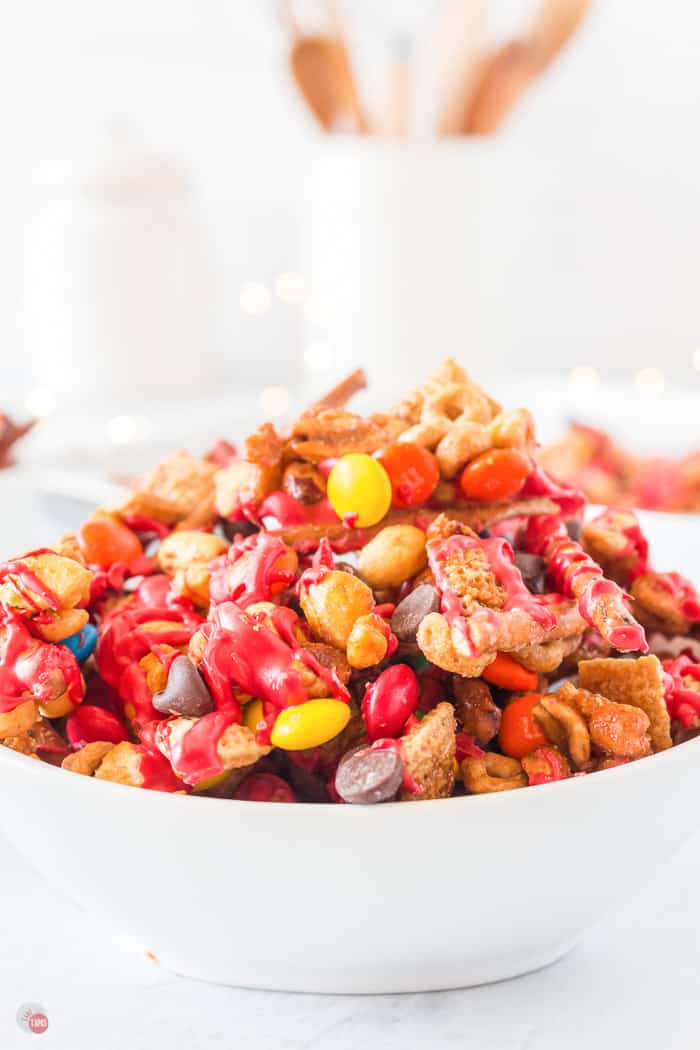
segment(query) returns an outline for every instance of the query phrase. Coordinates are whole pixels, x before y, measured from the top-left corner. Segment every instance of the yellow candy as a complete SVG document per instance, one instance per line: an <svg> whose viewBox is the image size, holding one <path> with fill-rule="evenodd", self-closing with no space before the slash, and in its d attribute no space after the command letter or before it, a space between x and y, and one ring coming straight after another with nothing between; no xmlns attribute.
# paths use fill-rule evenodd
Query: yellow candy
<svg viewBox="0 0 700 1050"><path fill-rule="evenodd" d="M354 516L353 524L362 527L369 527L381 521L389 509L392 499L392 489L389 477L383 466L375 458L363 453L348 453L340 458L331 470L327 482L327 496L338 517L342 519L347 515Z"/></svg>
<svg viewBox="0 0 700 1050"><path fill-rule="evenodd" d="M226 769L222 773L211 776L200 781L193 786L193 791L196 793L211 789L224 781L230 774L230 770Z"/></svg>
<svg viewBox="0 0 700 1050"><path fill-rule="evenodd" d="M350 709L348 704L339 700L323 698L311 700L300 705L283 709L278 715L271 733L271 742L274 747L294 751L317 747L334 738L345 728L350 718Z"/></svg>
<svg viewBox="0 0 700 1050"><path fill-rule="evenodd" d="M258 699L252 699L245 705L243 713L243 722L246 727L255 733L257 725L263 718L263 707L262 702Z"/></svg>

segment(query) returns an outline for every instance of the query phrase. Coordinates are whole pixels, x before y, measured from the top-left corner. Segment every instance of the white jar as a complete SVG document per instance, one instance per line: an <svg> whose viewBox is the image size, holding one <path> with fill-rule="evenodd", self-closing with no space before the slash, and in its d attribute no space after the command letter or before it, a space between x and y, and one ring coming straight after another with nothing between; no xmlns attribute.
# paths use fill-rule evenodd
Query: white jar
<svg viewBox="0 0 700 1050"><path fill-rule="evenodd" d="M28 232L25 307L25 331L29 367L35 384L52 392L60 407L76 403L110 404L172 395L204 387L213 379L210 352L211 281L199 229L191 211L188 180L181 168L155 155L120 130L113 130L67 169L56 171L41 185L42 200Z"/></svg>

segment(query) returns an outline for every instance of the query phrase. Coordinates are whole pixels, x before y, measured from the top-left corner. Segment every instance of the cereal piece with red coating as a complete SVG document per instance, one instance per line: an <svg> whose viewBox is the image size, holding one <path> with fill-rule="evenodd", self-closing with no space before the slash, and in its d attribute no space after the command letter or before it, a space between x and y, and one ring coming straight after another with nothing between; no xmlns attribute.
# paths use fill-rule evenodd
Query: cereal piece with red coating
<svg viewBox="0 0 700 1050"><path fill-rule="evenodd" d="M657 631L669 636L689 634L693 623L700 622L700 597L692 584L678 573L662 573L650 571L637 577L632 583L631 591L634 601L633 609L640 622L650 631Z"/></svg>
<svg viewBox="0 0 700 1050"><path fill-rule="evenodd" d="M453 706L444 701L439 703L400 739L400 749L406 772L419 788L419 794L404 788L400 797L402 801L426 800L450 797L454 786L456 745L455 740L456 725Z"/></svg>
<svg viewBox="0 0 700 1050"><path fill-rule="evenodd" d="M160 751L168 760L175 774L188 785L200 790L209 787L233 770L251 766L271 751L270 747L258 743L253 731L237 721L235 713L231 712L214 711L199 718L174 717L160 723L155 730L155 742Z"/></svg>
<svg viewBox="0 0 700 1050"><path fill-rule="evenodd" d="M47 641L59 641L81 630L88 621L88 613L83 607L89 600L92 573L77 561L44 549L4 562L0 567L0 603L10 610L33 621L38 634Z"/></svg>
<svg viewBox="0 0 700 1050"><path fill-rule="evenodd" d="M633 659L623 660L607 658L582 661L579 665L579 681L581 688L601 695L616 702L637 707L646 713L650 721L649 734L654 752L666 749L672 745L670 730L670 720L664 697L663 669L657 656L650 655Z"/></svg>
<svg viewBox="0 0 700 1050"><path fill-rule="evenodd" d="M563 604L556 612L540 597L529 592L514 561L513 547L504 539L497 537L483 539L467 527L441 516L429 527L427 548L429 563L441 601L441 613L430 613L420 625L417 635L418 645L428 660L446 670L468 677L478 676L499 652L512 652L534 644L580 633L581 618L562 617L567 607Z"/></svg>
<svg viewBox="0 0 700 1050"><path fill-rule="evenodd" d="M601 567L605 575L623 587L629 587L634 577L648 567L648 544L640 529L636 514L630 510L609 509L583 525L581 531L581 543L584 549Z"/></svg>
<svg viewBox="0 0 700 1050"><path fill-rule="evenodd" d="M68 714L84 697L84 684L76 658L66 646L49 644L34 637L20 616L0 607L0 673L2 677L2 693L0 697L0 719L31 699L37 703L42 716L53 718Z"/></svg>
<svg viewBox="0 0 700 1050"><path fill-rule="evenodd" d="M121 742L107 751L94 773L95 778L134 787L170 792L183 791L183 785L175 776L168 762L164 756L143 745L126 742Z"/></svg>

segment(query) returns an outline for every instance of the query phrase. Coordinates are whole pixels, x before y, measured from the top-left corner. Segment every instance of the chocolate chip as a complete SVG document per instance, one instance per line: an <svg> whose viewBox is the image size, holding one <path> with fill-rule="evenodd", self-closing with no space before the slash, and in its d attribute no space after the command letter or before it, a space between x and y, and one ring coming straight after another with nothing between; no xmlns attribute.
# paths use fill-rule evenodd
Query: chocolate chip
<svg viewBox="0 0 700 1050"><path fill-rule="evenodd" d="M491 538L491 530L488 528L484 528L478 532L478 536L482 539L486 539Z"/></svg>
<svg viewBox="0 0 700 1050"><path fill-rule="evenodd" d="M214 706L209 692L202 678L187 656L178 655L171 665L165 689L153 696L152 702L155 709L162 713L192 717L199 717L212 711Z"/></svg>
<svg viewBox="0 0 700 1050"><path fill-rule="evenodd" d="M373 804L388 801L395 797L403 777L403 760L397 748L377 750L361 747L344 756L338 766L335 777L335 787L337 792L344 801L351 804Z"/></svg>
<svg viewBox="0 0 700 1050"><path fill-rule="evenodd" d="M368 585L366 578L361 574L356 566L349 562L345 561L338 561L335 565L336 570L345 572L355 577Z"/></svg>
<svg viewBox="0 0 700 1050"><path fill-rule="evenodd" d="M221 519L217 524L216 532L220 528L222 533L225 538L232 542L237 534L244 538L258 531L258 527L253 523L246 520L230 521L227 519Z"/></svg>
<svg viewBox="0 0 700 1050"><path fill-rule="evenodd" d="M573 541L579 542L581 536L582 522L578 519L569 519L564 523L569 536Z"/></svg>
<svg viewBox="0 0 700 1050"><path fill-rule="evenodd" d="M524 552L516 552L514 559L516 567L518 568L529 591L535 594L543 594L546 590L545 578L546 574L546 564L543 558L537 555Z"/></svg>
<svg viewBox="0 0 700 1050"><path fill-rule="evenodd" d="M421 584L408 594L396 607L391 618L391 630L400 641L415 642L419 625L428 614L440 611L440 598L435 588L429 584Z"/></svg>

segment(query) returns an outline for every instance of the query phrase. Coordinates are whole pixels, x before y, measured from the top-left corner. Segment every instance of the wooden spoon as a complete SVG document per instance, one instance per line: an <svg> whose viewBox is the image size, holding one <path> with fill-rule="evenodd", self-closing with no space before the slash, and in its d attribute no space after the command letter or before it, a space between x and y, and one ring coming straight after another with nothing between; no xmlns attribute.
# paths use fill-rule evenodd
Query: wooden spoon
<svg viewBox="0 0 700 1050"><path fill-rule="evenodd" d="M358 131L364 133L368 130L367 122L358 96L341 20L335 5L328 2L327 13L332 25L332 33L316 34L305 34L301 32L288 5L286 21L293 33L289 62L293 77L301 94L315 118L325 131Z"/></svg>
<svg viewBox="0 0 700 1050"><path fill-rule="evenodd" d="M532 82L551 62L574 33L590 5L590 0L542 0L527 32L523 37L507 43L492 53L484 62L480 80L463 125L463 133L486 134L495 131L518 99Z"/></svg>

